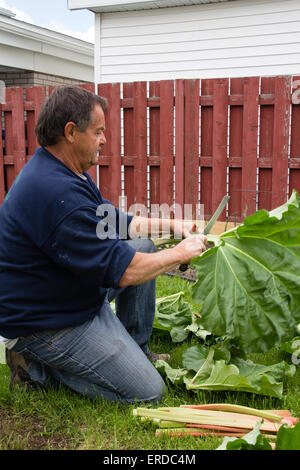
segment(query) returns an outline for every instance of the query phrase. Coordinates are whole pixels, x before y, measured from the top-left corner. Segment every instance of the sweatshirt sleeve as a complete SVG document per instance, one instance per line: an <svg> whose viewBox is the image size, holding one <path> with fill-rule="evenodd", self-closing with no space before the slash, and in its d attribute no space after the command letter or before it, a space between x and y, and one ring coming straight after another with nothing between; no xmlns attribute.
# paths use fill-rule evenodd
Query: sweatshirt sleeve
<svg viewBox="0 0 300 470"><path fill-rule="evenodd" d="M116 217L116 223L117 231L119 235L120 239L125 240L130 239L129 230L130 224L134 216L126 213L120 209L117 208L113 206L115 211ZM112 204L109 200L102 198L104 207L106 206L106 204L112 205Z"/></svg>
<svg viewBox="0 0 300 470"><path fill-rule="evenodd" d="M122 277L125 271L132 260L136 252L126 241L121 239L116 228L117 212L113 216L113 209L109 214L100 212L95 213L94 209L90 207L82 207L75 210L65 218L60 223L42 246L42 250L57 264L63 269L68 270L81 277L87 282L98 285L105 288L117 288ZM126 219L126 227L128 222L130 223L131 219Z"/></svg>

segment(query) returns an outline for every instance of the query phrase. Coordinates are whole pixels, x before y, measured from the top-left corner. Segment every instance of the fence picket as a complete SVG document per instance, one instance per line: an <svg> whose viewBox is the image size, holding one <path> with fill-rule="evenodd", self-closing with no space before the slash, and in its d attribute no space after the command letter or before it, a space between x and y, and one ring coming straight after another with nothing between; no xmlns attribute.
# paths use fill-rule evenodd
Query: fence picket
<svg viewBox="0 0 300 470"><path fill-rule="evenodd" d="M184 165L185 132L184 119L184 80L177 79L175 83L175 217L182 218L182 208L184 204L184 185L185 187L184 178L185 174Z"/></svg>
<svg viewBox="0 0 300 470"><path fill-rule="evenodd" d="M161 82L149 82L149 101L148 105L149 119L148 133L149 149L149 190L150 188L149 200L151 211L153 217L159 217L159 212L158 208L160 204L161 188L161 143L160 139L161 131L160 133L161 115Z"/></svg>
<svg viewBox="0 0 300 470"><path fill-rule="evenodd" d="M212 166L213 170L212 179L212 211L214 212L225 194L227 194L227 140L228 118L228 79L214 80L213 111L213 143ZM218 220L224 221L226 218L226 210L224 209Z"/></svg>
<svg viewBox="0 0 300 470"><path fill-rule="evenodd" d="M127 207L129 208L135 201L134 171L135 156L134 158L135 147L134 142L135 142L134 123L133 95L133 83L125 83L123 86L123 118L124 122L123 126L124 138L124 154L123 158L124 172L124 191L127 198ZM126 99L128 103L130 104L126 104Z"/></svg>
<svg viewBox="0 0 300 470"><path fill-rule="evenodd" d="M230 119L229 124L230 128L229 137L229 149L228 153L229 159L229 192L230 198L228 206L228 212L229 220L234 222L241 218L242 197L242 193L244 189L242 183L242 169L243 147L243 117L244 109L243 102L238 102L238 96L242 96L244 100L244 78L235 78L230 80L230 95L232 99L230 109Z"/></svg>
<svg viewBox="0 0 300 470"><path fill-rule="evenodd" d="M17 176L23 168L26 162L25 139L24 116L24 105L23 88L12 88L7 91L10 91L9 98L12 104L12 127L13 145L14 167L14 176L16 179Z"/></svg>
<svg viewBox="0 0 300 470"><path fill-rule="evenodd" d="M299 136L300 122L300 76L293 77L292 98L292 104L291 129L290 152L289 169L290 167L289 180L289 196L294 188L300 190L300 140Z"/></svg>
<svg viewBox="0 0 300 470"><path fill-rule="evenodd" d="M119 207L119 198L121 194L121 126L120 103L120 84L117 83L113 84L101 84L98 88L98 94L106 98L108 103L108 111L106 115L106 138L107 142L101 150L99 161L99 182L103 196L111 201L115 206Z"/></svg>
<svg viewBox="0 0 300 470"><path fill-rule="evenodd" d="M252 214L256 211L256 189L257 167L257 148L258 126L259 87L259 81L258 76L244 80L243 128L242 166L241 205L243 209L242 218Z"/></svg>
<svg viewBox="0 0 300 470"><path fill-rule="evenodd" d="M198 202L199 166L199 84L199 80L186 80L185 83L185 155L184 168L185 172L184 189L184 204L191 204L191 217L196 218L196 206ZM189 218L188 213L185 217Z"/></svg>
<svg viewBox="0 0 300 470"><path fill-rule="evenodd" d="M258 164L259 168L258 189L258 209L262 209L271 210L272 206L272 166L273 144L274 122L274 102L271 104L260 104L260 120L259 153ZM262 77L261 82L261 95L274 97L275 87L274 77Z"/></svg>
<svg viewBox="0 0 300 470"><path fill-rule="evenodd" d="M274 118L274 133L273 154L272 169L273 167L272 184L272 207L276 207L286 202L287 195L288 173L289 128L290 116L291 90L291 77L282 76L275 79L275 95Z"/></svg>
<svg viewBox="0 0 300 470"><path fill-rule="evenodd" d="M174 161L173 152L174 112L174 90L172 81L161 81L160 84L160 204L166 204L169 208L173 203L173 165Z"/></svg>
<svg viewBox="0 0 300 470"><path fill-rule="evenodd" d="M26 100L24 106L26 113L26 126L27 150L26 161L28 161L33 154L38 146L38 144L35 133L35 127L41 107L46 97L47 92L46 87L29 87L25 89L26 95Z"/></svg>
<svg viewBox="0 0 300 470"><path fill-rule="evenodd" d="M210 79L205 79L201 81L201 123L200 132L201 136L200 141L200 201L204 208L204 218L207 220L212 214L213 209L212 206L212 165L213 143L213 137L212 133L213 123L213 99L212 101L214 81Z"/></svg>
<svg viewBox="0 0 300 470"><path fill-rule="evenodd" d="M2 129L0 129L0 205L3 200L4 200L6 192L5 189L5 184L4 163L3 146ZM2 106L0 102L0 123L2 120Z"/></svg>
<svg viewBox="0 0 300 470"><path fill-rule="evenodd" d="M135 82L133 89L134 93L133 95L134 117L135 154L134 183L135 183L134 202L143 206L147 207L147 139L147 99L146 82Z"/></svg>

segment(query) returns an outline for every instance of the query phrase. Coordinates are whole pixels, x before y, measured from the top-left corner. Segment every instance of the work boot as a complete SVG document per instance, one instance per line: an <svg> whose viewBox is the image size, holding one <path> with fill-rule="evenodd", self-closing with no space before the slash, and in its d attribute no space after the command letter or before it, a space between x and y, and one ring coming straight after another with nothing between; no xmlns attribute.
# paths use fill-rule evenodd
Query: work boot
<svg viewBox="0 0 300 470"><path fill-rule="evenodd" d="M16 387L22 387L28 389L37 389L37 384L31 380L28 370L28 364L24 356L15 352L10 349L6 349L6 360L7 364L11 370L11 374L10 389L12 390Z"/></svg>
<svg viewBox="0 0 300 470"><path fill-rule="evenodd" d="M168 354L158 354L151 351L148 351L147 354L148 359L152 362L154 363L158 361L159 360L163 360L167 362L170 361L170 355Z"/></svg>

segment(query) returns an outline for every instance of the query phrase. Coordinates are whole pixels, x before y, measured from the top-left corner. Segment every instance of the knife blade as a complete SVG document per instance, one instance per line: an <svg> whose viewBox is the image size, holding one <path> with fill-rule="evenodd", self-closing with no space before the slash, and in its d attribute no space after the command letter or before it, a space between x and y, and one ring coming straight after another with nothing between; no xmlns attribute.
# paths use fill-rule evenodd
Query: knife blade
<svg viewBox="0 0 300 470"><path fill-rule="evenodd" d="M203 236L209 234L212 228L220 215L228 202L230 198L230 196L225 195L211 218L207 224L202 232ZM185 272L188 268L188 264L181 264L179 268L180 272Z"/></svg>

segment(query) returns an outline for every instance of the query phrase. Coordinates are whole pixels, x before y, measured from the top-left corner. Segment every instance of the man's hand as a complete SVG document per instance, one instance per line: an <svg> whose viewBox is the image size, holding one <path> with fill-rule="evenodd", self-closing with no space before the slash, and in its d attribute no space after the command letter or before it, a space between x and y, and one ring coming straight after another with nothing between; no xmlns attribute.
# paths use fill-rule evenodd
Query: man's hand
<svg viewBox="0 0 300 470"><path fill-rule="evenodd" d="M189 264L193 258L200 256L206 249L207 239L206 235L190 235L179 243L173 250L176 250L181 264Z"/></svg>

